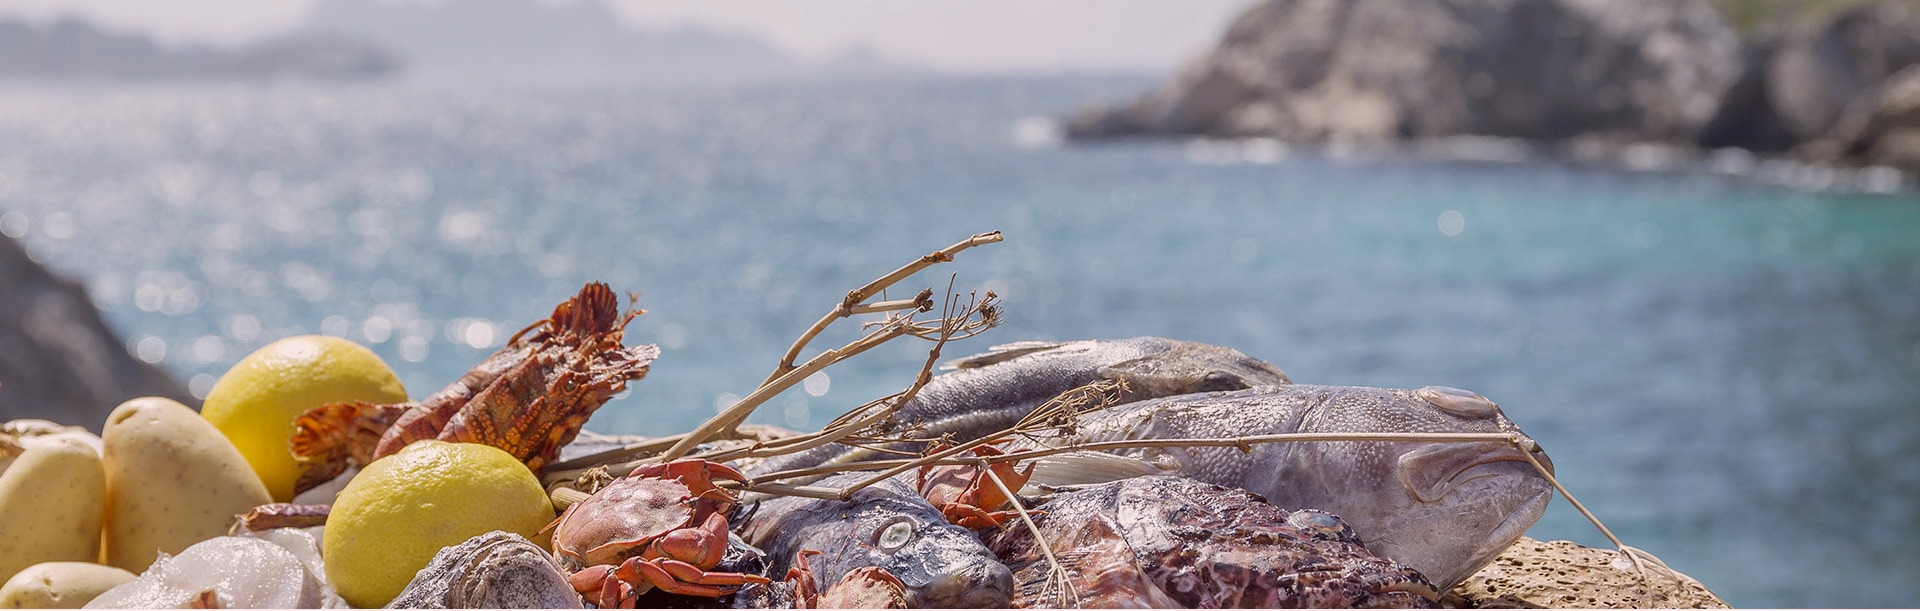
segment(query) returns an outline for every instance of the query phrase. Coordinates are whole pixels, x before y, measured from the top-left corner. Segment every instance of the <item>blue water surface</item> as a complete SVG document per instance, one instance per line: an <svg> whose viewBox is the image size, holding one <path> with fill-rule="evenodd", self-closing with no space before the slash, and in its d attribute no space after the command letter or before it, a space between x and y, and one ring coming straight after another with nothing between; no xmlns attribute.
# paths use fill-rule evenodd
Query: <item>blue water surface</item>
<svg viewBox="0 0 1920 611"><path fill-rule="evenodd" d="M1299 383L1467 387L1493 398L1552 454L1563 482L1622 538L1703 581L1735 606L1909 606L1920 594L1920 468L1920 209L1920 196L1801 193L1710 174L1627 172L1542 162L1491 164L1295 153L1267 144L1124 143L1081 147L1033 146L1041 130L1026 119L1133 94L1151 83L1131 78L1037 78L540 91L305 85L0 86L0 228L52 267L82 279L134 352L175 372L200 394L239 357L277 338L304 333L339 334L367 344L390 362L416 397L443 386L589 280L642 294L629 342L663 346L651 375L592 417L591 430L660 435L683 432L762 379L794 337L851 289L924 253L989 229L1007 237L907 282L896 298L928 286L991 290L1004 298L1005 324L946 351L958 357L1004 341L1157 335L1225 344L1279 365ZM805 428L911 382L927 344L904 340L848 362L765 406L754 420ZM1606 546L1598 531L1559 500L1530 535ZM858 336L852 321L823 336L820 347Z"/></svg>

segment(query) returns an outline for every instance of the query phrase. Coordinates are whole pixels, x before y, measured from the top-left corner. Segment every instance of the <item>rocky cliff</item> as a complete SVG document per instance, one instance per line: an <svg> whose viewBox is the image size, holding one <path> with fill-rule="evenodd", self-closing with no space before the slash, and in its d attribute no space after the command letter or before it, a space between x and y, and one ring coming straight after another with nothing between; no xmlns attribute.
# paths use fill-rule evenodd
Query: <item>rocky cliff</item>
<svg viewBox="0 0 1920 611"><path fill-rule="evenodd" d="M1064 120L1064 134L1075 141L1134 136L1270 137L1297 143L1404 141L1462 135L1507 137L1538 141L1586 140L1786 151L1820 162L1885 163L1920 169L1919 145L1886 131L1920 128L1903 114L1892 76L1920 60L1920 6L1891 2L1864 4L1820 22L1773 29L1745 42L1708 0L1434 0L1265 0L1237 17L1213 51L1195 60L1164 86L1130 103L1084 109Z"/></svg>
<svg viewBox="0 0 1920 611"><path fill-rule="evenodd" d="M137 78L241 79L296 78L331 80L378 78L400 69L399 61L384 49L351 37L337 34L311 33L275 38L244 47L231 49L191 46L176 47L161 45L146 37L106 31L85 22L70 19L44 25L0 20L0 79Z"/></svg>
<svg viewBox="0 0 1920 611"><path fill-rule="evenodd" d="M79 283L54 275L30 259L18 243L0 235L0 421L22 418L42 418L65 424L84 426L98 432L111 410L125 399L149 395L164 395L191 405L199 404L180 383L165 372L130 356L122 339L109 329Z"/></svg>

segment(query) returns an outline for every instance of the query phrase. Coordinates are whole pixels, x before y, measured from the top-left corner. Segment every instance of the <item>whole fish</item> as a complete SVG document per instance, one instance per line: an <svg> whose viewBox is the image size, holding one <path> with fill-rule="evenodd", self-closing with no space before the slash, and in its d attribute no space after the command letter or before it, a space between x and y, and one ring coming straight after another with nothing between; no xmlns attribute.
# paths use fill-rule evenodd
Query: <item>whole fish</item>
<svg viewBox="0 0 1920 611"><path fill-rule="evenodd" d="M1280 369L1227 347L1155 337L1138 337L1129 339L1058 342L1019 342L991 347L989 352L948 362L942 368L956 371L935 377L879 428L891 430L916 429L921 437L950 436L962 443L1007 429L1043 403L1069 390L1102 380L1123 380L1128 390L1120 399L1124 402L1199 392L1232 390L1291 382ZM831 443L812 450L771 458L743 468L750 475L884 457L878 452Z"/></svg>
<svg viewBox="0 0 1920 611"><path fill-rule="evenodd" d="M1149 475L1054 495L1033 516L1041 539L1046 541L1065 574L1053 574L1032 530L1016 527L998 530L989 545L1014 570L1019 589L1015 607L1078 606L1088 608L1152 607L1210 608L1433 608L1440 593L1413 568L1378 557L1361 546L1349 527L1333 515L1315 510L1291 511L1274 506L1251 493L1179 477Z"/></svg>
<svg viewBox="0 0 1920 611"><path fill-rule="evenodd" d="M822 552L808 559L817 590L825 591L856 569L873 565L885 569L904 584L910 607L1006 607L1012 592L1012 574L971 532L948 523L940 513L906 484L891 478L855 492L848 501L779 496L763 502L751 512L741 536L767 553L769 575L784 575L802 549ZM842 487L858 481L868 474L840 474L819 482L819 486Z"/></svg>
<svg viewBox="0 0 1920 611"><path fill-rule="evenodd" d="M1415 567L1444 592L1493 560L1541 517L1553 492L1550 484L1515 446L1497 442L1351 441L1261 443L1247 447L1151 447L1115 451L1154 472L1181 475L1211 483L1246 489L1284 507L1321 509L1342 516L1372 552ZM1502 433L1516 435L1533 448L1534 458L1550 471L1552 462L1490 400L1469 391L1433 386L1412 390L1306 385L1285 385L1157 399L1083 415L1069 436L1021 444L1060 447L1082 442L1190 438L1221 439L1264 434L1335 432ZM1043 459L1032 481L1056 484L1118 479L1071 472L1079 458Z"/></svg>

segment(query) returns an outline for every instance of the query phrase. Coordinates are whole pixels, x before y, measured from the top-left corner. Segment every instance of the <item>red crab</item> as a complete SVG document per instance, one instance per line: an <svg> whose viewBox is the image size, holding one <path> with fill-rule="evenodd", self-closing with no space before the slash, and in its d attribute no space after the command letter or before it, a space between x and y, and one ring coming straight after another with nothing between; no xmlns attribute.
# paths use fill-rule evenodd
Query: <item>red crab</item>
<svg viewBox="0 0 1920 611"><path fill-rule="evenodd" d="M904 583L886 569L876 566L860 567L849 572L836 584L828 588L824 593L819 591L807 559L823 552L808 549L800 551L796 556L794 566L788 570L785 579L794 585L794 607L804 609L905 609L907 605Z"/></svg>
<svg viewBox="0 0 1920 611"><path fill-rule="evenodd" d="M1018 515L1018 511L992 511L1009 503L1009 497L976 466L922 466L918 473L918 492L936 506L950 522L968 529L979 529L995 527ZM1017 490L1025 484L1031 476L1035 465L1029 464L1025 472L1017 471L1013 462L996 462L989 467L990 471L999 477L1009 490ZM976 455L984 457L1003 455L1007 453L991 446L979 446L971 451ZM935 444L927 453L937 453L951 447L944 444Z"/></svg>
<svg viewBox="0 0 1920 611"><path fill-rule="evenodd" d="M585 500L571 506L553 523L553 548L563 567L572 572L569 582L589 602L601 607L633 607L636 597L653 588L676 594L709 597L723 596L748 583L767 583L765 576L708 571L720 563L728 545L728 523L724 516L738 501L732 493L711 483L714 477L746 482L747 478L731 467L698 459L685 459L641 466L626 477L615 480Z"/></svg>
<svg viewBox="0 0 1920 611"><path fill-rule="evenodd" d="M537 474L575 436L591 414L630 382L645 376L659 349L651 345L624 347L624 327L643 310L618 311L618 298L606 284L596 282L585 285L576 296L558 305L549 317L520 331L501 349L447 387L420 402L382 405L359 402L331 403L311 409L295 420L296 431L289 444L294 457L308 467L294 487L300 493L333 479L350 466L359 466L395 452L411 442L424 439L482 443L499 447L516 456Z"/></svg>

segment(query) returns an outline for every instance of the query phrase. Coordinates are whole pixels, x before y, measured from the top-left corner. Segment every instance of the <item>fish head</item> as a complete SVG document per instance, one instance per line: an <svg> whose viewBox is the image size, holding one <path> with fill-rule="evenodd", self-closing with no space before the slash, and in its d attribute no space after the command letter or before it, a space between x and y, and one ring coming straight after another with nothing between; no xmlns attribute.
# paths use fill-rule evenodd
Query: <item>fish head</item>
<svg viewBox="0 0 1920 611"><path fill-rule="evenodd" d="M1551 460L1505 416L1496 404L1475 392L1434 386L1414 390L1340 388L1302 416L1300 431L1460 433L1496 433L1512 435L1521 447L1502 442L1410 441L1333 442L1289 444L1287 467L1304 473L1299 497L1283 501L1333 511L1350 523L1370 551L1417 568L1444 592L1492 561L1542 516L1554 489L1532 462L1551 472Z"/></svg>
<svg viewBox="0 0 1920 611"><path fill-rule="evenodd" d="M931 505L898 480L885 480L856 492L847 503L833 506L843 519L824 522L819 527L833 532L808 537L809 542L800 546L824 552L809 559L817 583L823 590L853 571L865 567L882 567L902 582L911 608L967 608L1004 607L1010 604L1014 587L1011 571L968 530L948 523Z"/></svg>
<svg viewBox="0 0 1920 611"><path fill-rule="evenodd" d="M906 589L909 606L913 608L983 608L1008 606L1013 593L1012 572L991 554L971 532L943 521L933 522L914 517L899 516L871 533L868 545L876 559L874 566L885 568L901 581Z"/></svg>
<svg viewBox="0 0 1920 611"><path fill-rule="evenodd" d="M1233 349L1216 345L1152 337L1141 337L1117 342L1137 351L1138 357L1101 367L1097 373L1101 379L1126 381L1130 388L1131 400L1209 392L1239 390L1255 387L1290 383L1289 378L1278 368Z"/></svg>

